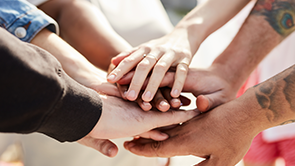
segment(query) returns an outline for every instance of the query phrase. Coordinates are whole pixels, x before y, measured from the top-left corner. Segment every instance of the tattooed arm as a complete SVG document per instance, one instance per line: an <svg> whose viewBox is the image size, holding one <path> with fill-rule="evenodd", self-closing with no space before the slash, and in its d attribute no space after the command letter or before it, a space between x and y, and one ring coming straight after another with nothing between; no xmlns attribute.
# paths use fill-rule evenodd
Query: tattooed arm
<svg viewBox="0 0 295 166"><path fill-rule="evenodd" d="M210 73L220 80L224 80L225 84L220 83L217 87L207 83L202 86L200 82L204 82L200 77L198 73L191 69L188 75L188 77L184 86L184 91L188 87L197 87L192 91L197 91L198 98L197 102L198 108L202 111L206 111L235 98L237 92L246 79L266 55L284 39L295 30L294 22L295 14L295 0L258 0L250 14L233 40L223 53L222 53L217 57L208 70L210 75ZM195 72L195 77L193 76Z"/></svg>
<svg viewBox="0 0 295 166"><path fill-rule="evenodd" d="M168 157L179 155L193 155L203 157L207 159L200 166L233 166L241 160L250 146L252 139L261 131L271 127L295 121L295 65L274 77L248 90L240 97L234 100L220 106L207 113L202 114L183 124L173 129L166 131L171 138L162 142L150 141L140 139L125 143L125 148L136 154L151 157L153 156Z"/></svg>
<svg viewBox="0 0 295 166"><path fill-rule="evenodd" d="M247 151L250 146L252 139L260 132L268 128L284 124L295 122L295 65L276 76L248 90L240 97L216 108L207 113L202 114L183 124L173 129L166 131L170 137L168 140L162 142L150 141L140 139L125 143L125 148L138 155L149 156L168 157L180 155L192 155L207 158L197 166L233 166L240 161ZM294 31L294 17L295 19L294 1L286 0L259 0L237 36L231 44L229 48L215 61L213 65L228 65L223 68L227 73L223 73L228 76L230 81L235 81L238 83L253 69L266 54L292 32Z"/></svg>

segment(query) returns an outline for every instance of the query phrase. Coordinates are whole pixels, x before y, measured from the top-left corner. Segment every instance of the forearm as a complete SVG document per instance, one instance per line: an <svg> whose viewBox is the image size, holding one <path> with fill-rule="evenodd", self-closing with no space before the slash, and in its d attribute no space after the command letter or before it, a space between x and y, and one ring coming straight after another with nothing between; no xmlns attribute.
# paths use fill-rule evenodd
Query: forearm
<svg viewBox="0 0 295 166"><path fill-rule="evenodd" d="M97 81L101 80L101 81L105 80L103 72L98 69L89 62L88 60L72 47L64 41L58 36L51 32L46 29L44 29L30 42L46 50L56 57L62 65L63 68L67 74L77 81L86 86L88 86L83 83L83 80L79 78L82 77L86 78L90 73L95 73L93 74L97 77L96 79Z"/></svg>
<svg viewBox="0 0 295 166"><path fill-rule="evenodd" d="M282 22L286 21L281 17L281 13L285 13L289 12L294 13L294 1L287 1L285 6L277 7L283 1L277 0L273 2L269 2L270 4L264 5L269 1L263 0L259 0L254 7L251 13L248 17L238 33L226 50L213 62L212 67L218 69L215 71L220 71L220 75L221 74L227 77L228 81L232 83L233 89L238 90L239 88L251 73L266 55L286 37L294 30L294 26L290 26L287 33L281 33L283 27L278 28L274 25L278 25ZM265 6L269 7L271 8L266 8ZM292 10L288 9L291 8Z"/></svg>
<svg viewBox="0 0 295 166"><path fill-rule="evenodd" d="M111 58L115 56L121 52L132 47L120 36L115 32L106 19L101 11L93 5L86 1L82 0L75 0L65 1L55 0L51 0L41 5L40 8L41 9L56 20L59 24L61 32L61 37L77 50L84 56L92 63L96 66L106 71L110 63Z"/></svg>
<svg viewBox="0 0 295 166"><path fill-rule="evenodd" d="M187 38L189 39L191 48L192 54L195 54L199 46L209 35L222 26L239 12L250 0L241 0L237 1L229 0L222 1L216 0L207 0L204 4L200 5L195 8L182 19L176 26L174 30L175 34L179 31L186 31Z"/></svg>
<svg viewBox="0 0 295 166"><path fill-rule="evenodd" d="M295 64L293 66L284 71L268 80L262 83L247 90L245 94L240 97L242 98L235 99L242 105L246 106L245 113L246 111L250 118L249 123L254 124L259 131L272 127L289 123L295 122L295 75Z"/></svg>

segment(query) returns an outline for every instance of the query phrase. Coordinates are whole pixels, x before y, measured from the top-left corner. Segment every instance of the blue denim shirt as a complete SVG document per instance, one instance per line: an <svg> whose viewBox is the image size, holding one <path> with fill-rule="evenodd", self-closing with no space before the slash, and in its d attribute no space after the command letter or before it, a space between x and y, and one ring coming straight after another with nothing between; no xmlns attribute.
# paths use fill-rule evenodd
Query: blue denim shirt
<svg viewBox="0 0 295 166"><path fill-rule="evenodd" d="M58 34L59 29L57 24L54 20L36 7L25 0L0 0L0 27L4 28L17 37L23 41L28 42L30 42L36 34L40 31L45 27L51 31Z"/></svg>

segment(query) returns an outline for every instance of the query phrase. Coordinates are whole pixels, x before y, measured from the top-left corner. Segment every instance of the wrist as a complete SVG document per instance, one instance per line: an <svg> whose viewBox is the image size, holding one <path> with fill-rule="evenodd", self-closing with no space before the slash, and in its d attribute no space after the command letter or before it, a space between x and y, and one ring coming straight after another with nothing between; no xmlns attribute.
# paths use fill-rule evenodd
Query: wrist
<svg viewBox="0 0 295 166"><path fill-rule="evenodd" d="M246 79L246 78L241 77L241 75L235 73L236 71L227 64L225 64L213 63L209 68L209 70L217 75L225 81L226 81L231 88L231 91L235 93L236 94L239 90Z"/></svg>
<svg viewBox="0 0 295 166"><path fill-rule="evenodd" d="M242 111L247 115L245 119L246 119L247 124L251 130L250 132L254 133L256 135L260 132L264 130L274 126L275 125L271 124L268 118L269 118L265 110L262 109L257 100L255 90L257 89L255 87L249 88L243 95L236 99L237 105L240 105L241 107L242 108L237 110Z"/></svg>

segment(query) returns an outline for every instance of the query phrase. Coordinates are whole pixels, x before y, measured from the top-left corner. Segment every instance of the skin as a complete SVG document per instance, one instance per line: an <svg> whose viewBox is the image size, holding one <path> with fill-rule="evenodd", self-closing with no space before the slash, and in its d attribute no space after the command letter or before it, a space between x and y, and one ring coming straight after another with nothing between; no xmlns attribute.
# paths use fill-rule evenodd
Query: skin
<svg viewBox="0 0 295 166"><path fill-rule="evenodd" d="M55 55L60 60L64 59L64 64L72 61L71 58L63 59L67 56L71 56L76 55L78 58L80 53L96 67L106 71L109 66L111 58L123 51L132 47L125 40L114 31L101 11L90 3L84 0L51 0L44 3L38 7L58 22L60 29L62 38L73 47L76 49L74 50L64 44L63 43L64 48L58 46L63 42L51 43L47 43L40 46ZM179 99L175 99L177 103L171 105L170 102L165 99L161 91L157 91L157 94L152 102L143 102L138 100L139 105L142 109L147 111L155 107L162 111L166 111L170 109L170 105L175 108L178 108L181 102ZM97 72L98 70L91 67L83 73L76 73L76 70L65 70L69 72L73 71L69 76L78 75L73 78L84 85L92 84L91 88L95 88L96 91L99 86L96 80L90 77L90 73L98 73L104 77L105 73ZM85 77L94 80L89 83L84 83ZM73 69L72 65L78 62L71 62L73 64L63 65ZM48 45L54 45L54 48L48 48ZM153 104L159 100L158 104ZM37 44L41 42L34 42ZM78 67L81 68L82 64ZM71 54L67 53L71 51ZM105 83L104 79L103 77L103 82ZM103 90L101 87L99 90ZM43 38L48 36L44 36Z"/></svg>
<svg viewBox="0 0 295 166"><path fill-rule="evenodd" d="M118 81L135 67L135 72L127 92L126 93L126 99L133 101L137 98L147 76L151 74L149 81L141 97L143 101L148 102L152 100L165 74L171 66L176 69L176 73L174 83L172 87L171 94L172 97L178 97L183 88L184 82L187 76L188 68L192 58L198 49L200 45L206 38L210 34L226 23L230 19L250 1L248 0L233 1L229 0L226 1L210 0L202 5L199 5L183 18L171 33L161 38L148 42L137 47L122 53L113 59L113 63L117 63L118 61L122 61L118 65L108 76L108 81L114 83ZM232 4L230 5L224 5L226 4Z"/></svg>
<svg viewBox="0 0 295 166"><path fill-rule="evenodd" d="M295 118L294 100L295 84L295 66L293 66L272 78L248 90L240 97L225 104L219 106L214 109L195 118L173 129L165 131L171 136L168 140L159 142L145 139L139 139L125 143L125 148L138 155L169 157L179 155L193 155L207 158L203 162L198 164L202 166L234 165L241 160L250 146L252 139L260 132L268 128L289 123L293 123ZM219 76L226 75L229 82L235 87L239 87L242 83L256 66L268 53L294 30L293 7L291 12L290 10L295 1L291 0L278 1L259 0L237 35L233 41L225 51L215 60L212 66L218 67ZM281 17L285 13L289 13L292 17L289 22L290 27L274 28L275 22L287 21ZM275 8L267 8L269 5L277 7L281 2L290 4L284 8L280 8L280 11L276 13L272 11ZM278 14L278 17L269 17L269 13ZM222 100L217 97L212 101L216 102ZM204 96L209 99L211 98L205 94Z"/></svg>
<svg viewBox="0 0 295 166"><path fill-rule="evenodd" d="M155 156L162 157L170 157L178 155L193 155L205 158L207 159L198 165L204 166L218 166L224 165L233 166L240 161L250 147L252 139L260 132L265 129L275 126L293 122L295 118L295 107L292 106L295 101L294 90L295 92L295 65L267 81L255 87L251 88L239 98L218 107L208 112L196 117L180 126L166 131L170 137L168 140L159 142L143 139L138 139L124 144L125 148L136 154L151 157ZM177 144L180 146L172 146Z"/></svg>
<svg viewBox="0 0 295 166"><path fill-rule="evenodd" d="M91 63L100 68L106 71L111 61L111 58L118 54L124 50L131 48L130 44L126 41L114 31L101 11L97 8L87 1L83 0L50 0L43 4L38 7L58 22L60 29L62 38L73 47L88 59Z"/></svg>
<svg viewBox="0 0 295 166"><path fill-rule="evenodd" d="M43 29L35 36L31 43L40 47L48 51L58 59L66 73L78 82L85 86L95 90L99 93L109 95L103 102L104 107L102 112L112 112L112 108L119 111L126 110L124 107L134 106L134 103L125 102L111 96L121 97L116 87L105 80L105 73L92 64L79 52L54 33L51 32L46 29ZM104 40L109 40L108 42L98 43L95 43L101 45L96 46L97 50L103 52L96 56L97 59L102 58L98 61L103 62L103 64L96 64L103 69L104 64L105 63L109 63L110 58L105 58L105 55L115 55L119 49L128 48L120 39L113 35L105 35L113 31L108 25L103 22L94 21L89 27L91 33L104 36ZM87 146L93 147L109 157L113 157L117 154L118 150L117 146L107 139L116 137L118 136L103 137L102 139L101 134L97 139L89 135L87 137L79 142ZM94 11L98 9L93 9L89 5L87 1L56 1L48 1L50 5L43 4L41 8L52 9L56 12L65 4L58 4L61 3L71 3L67 9L63 10L66 14L57 13L59 17L63 16L64 17L68 16L69 8L81 7L80 10L84 10L88 8L92 9L81 16L84 17L88 14L93 14L97 20L98 18ZM128 136L140 135L142 137L147 137L159 140L167 139L167 135L157 131L149 131L141 133L137 132ZM160 92L152 103L154 107L167 111L169 110L170 106L162 108L159 103L166 100ZM133 108L138 112L133 114L143 117L147 114L150 118L159 114L153 113L139 114L143 111L138 108ZM107 106L113 104L117 99L119 104L120 102L122 107L118 108ZM61 33L66 35L67 29L66 28L61 28ZM116 47L108 47L109 42L117 44ZM157 119L164 123L165 116L158 116L163 118L161 119ZM112 120L114 115L112 116L101 116L103 117L107 117ZM83 2L87 5L76 6ZM171 120L171 124L175 124L173 118ZM86 19L85 23L89 23L91 21ZM79 27L73 26L72 28L75 30ZM83 40L79 40L80 44L83 44ZM103 123L100 119L100 123L106 124L107 120ZM86 30L82 32L88 35ZM139 126L139 124L131 124L135 126ZM117 124L116 121L110 124ZM171 110L166 115L171 114ZM94 133L99 133L96 129ZM73 40L78 39L74 36ZM104 27L93 27L95 26L102 26ZM101 51L100 49L105 49L105 51ZM188 112L186 116L190 116ZM128 117L120 117L126 119ZM96 31L91 28L96 28ZM94 38L98 36L94 35ZM94 40L92 37L90 40ZM108 51L108 54L104 53ZM183 103L187 103L187 99L186 101ZM63 19L60 20L62 23ZM84 53L88 55L87 52ZM144 126L143 123L140 124ZM71 35L71 33L67 34Z"/></svg>

